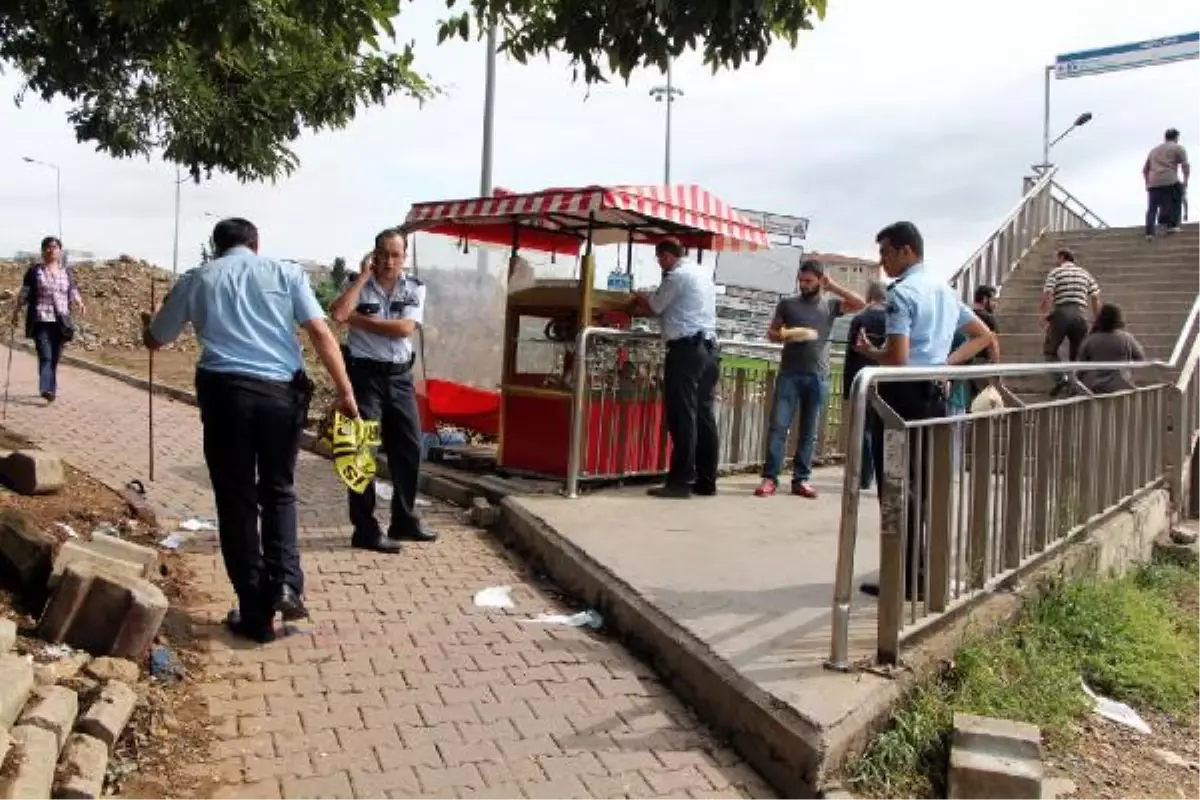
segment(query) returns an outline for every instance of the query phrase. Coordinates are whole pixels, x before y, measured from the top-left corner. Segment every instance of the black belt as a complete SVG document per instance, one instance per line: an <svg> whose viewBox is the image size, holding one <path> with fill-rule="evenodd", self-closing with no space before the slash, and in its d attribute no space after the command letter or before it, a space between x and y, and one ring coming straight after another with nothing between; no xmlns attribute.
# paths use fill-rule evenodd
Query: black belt
<svg viewBox="0 0 1200 800"><path fill-rule="evenodd" d="M698 333L669 340L666 343L668 347L673 347L685 345L697 345L703 343L713 346L716 344L715 338L709 337L703 331Z"/></svg>
<svg viewBox="0 0 1200 800"><path fill-rule="evenodd" d="M399 363L350 356L349 365L352 369L371 374L397 376L406 374L410 372L415 362L415 353L407 362Z"/></svg>

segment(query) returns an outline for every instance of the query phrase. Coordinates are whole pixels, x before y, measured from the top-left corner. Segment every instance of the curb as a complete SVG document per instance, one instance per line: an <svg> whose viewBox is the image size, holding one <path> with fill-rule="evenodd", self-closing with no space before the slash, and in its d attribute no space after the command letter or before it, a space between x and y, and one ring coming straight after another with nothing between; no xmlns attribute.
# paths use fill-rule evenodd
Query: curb
<svg viewBox="0 0 1200 800"><path fill-rule="evenodd" d="M602 613L607 631L652 666L664 682L730 743L784 798L813 796L820 781L820 754L824 748L819 734L806 719L740 674L676 621L672 620L609 570L534 514L523 508L515 496L500 500L503 523L494 529L502 540L543 569L569 595Z"/></svg>

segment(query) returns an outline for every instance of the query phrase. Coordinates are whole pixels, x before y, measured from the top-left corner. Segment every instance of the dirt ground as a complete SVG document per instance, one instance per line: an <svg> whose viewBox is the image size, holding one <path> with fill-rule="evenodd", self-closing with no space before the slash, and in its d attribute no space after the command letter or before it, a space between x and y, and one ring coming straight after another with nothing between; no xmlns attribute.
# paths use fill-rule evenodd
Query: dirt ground
<svg viewBox="0 0 1200 800"><path fill-rule="evenodd" d="M1059 797L1101 798L1200 798L1200 774L1197 770L1200 751L1197 738L1200 733L1195 714L1189 719L1173 719L1167 715L1138 711L1153 732L1146 736L1100 717L1090 717L1076 727L1074 740L1067 751L1046 753L1046 778L1068 778L1074 785L1074 792ZM1178 763L1171 754L1180 758Z"/></svg>
<svg viewBox="0 0 1200 800"><path fill-rule="evenodd" d="M203 699L195 688L201 683L201 662L182 610L186 602L204 602L188 587L189 579L182 557L159 549L159 575L154 579L167 596L172 608L156 642L171 649L187 672L181 682L167 684L145 679L146 665L141 665L144 679L137 685L140 701L131 722L115 747L109 766L107 792L127 797L210 796L215 783L188 773L191 752L204 752L212 738ZM67 465L65 488L57 494L31 497L20 495L0 484L0 508L16 509L28 515L36 526L62 542L72 535L62 526L66 525L81 539L106 526L116 528L124 539L155 548L162 533L134 519L120 494ZM44 642L33 636L38 609L30 608L5 587L0 587L0 614L16 620L19 629L18 652L31 654L38 662L53 659ZM0 450L28 447L26 440L0 428Z"/></svg>

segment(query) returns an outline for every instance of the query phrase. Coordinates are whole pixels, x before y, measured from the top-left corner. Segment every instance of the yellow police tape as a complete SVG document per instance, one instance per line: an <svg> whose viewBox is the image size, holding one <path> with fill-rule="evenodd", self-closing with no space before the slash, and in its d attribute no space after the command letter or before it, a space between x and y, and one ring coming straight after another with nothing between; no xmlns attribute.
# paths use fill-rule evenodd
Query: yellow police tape
<svg viewBox="0 0 1200 800"><path fill-rule="evenodd" d="M322 422L319 432L319 441L327 445L332 453L336 473L351 491L361 494L371 483L376 475L377 467L372 448L377 447L381 444L379 421L346 418L338 411L331 409Z"/></svg>

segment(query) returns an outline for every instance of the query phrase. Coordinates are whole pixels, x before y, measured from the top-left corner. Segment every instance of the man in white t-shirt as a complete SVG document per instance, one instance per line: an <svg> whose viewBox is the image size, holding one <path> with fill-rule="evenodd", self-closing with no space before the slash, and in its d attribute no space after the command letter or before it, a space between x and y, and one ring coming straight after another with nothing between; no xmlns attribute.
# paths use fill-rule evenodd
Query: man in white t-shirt
<svg viewBox="0 0 1200 800"><path fill-rule="evenodd" d="M1169 233L1178 232L1181 223L1183 202L1190 173L1190 166L1185 148L1179 144L1179 130L1172 128L1165 132L1163 142L1151 149L1143 166L1143 174L1148 195L1148 204L1145 221L1145 233L1148 240L1153 238L1157 225L1160 221Z"/></svg>

